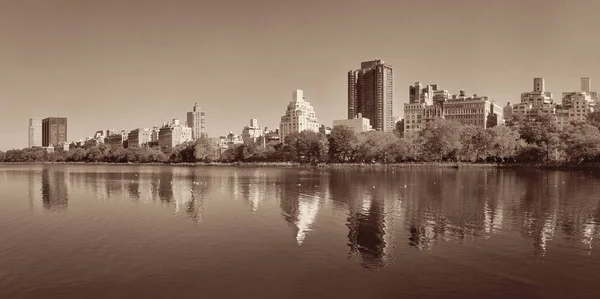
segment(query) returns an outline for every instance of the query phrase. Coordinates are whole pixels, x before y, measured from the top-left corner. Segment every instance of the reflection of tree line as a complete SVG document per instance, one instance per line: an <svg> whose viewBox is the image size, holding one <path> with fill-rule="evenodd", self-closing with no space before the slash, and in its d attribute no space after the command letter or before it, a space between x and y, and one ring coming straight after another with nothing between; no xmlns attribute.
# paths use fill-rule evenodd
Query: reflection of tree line
<svg viewBox="0 0 600 299"><path fill-rule="evenodd" d="M192 170L191 174L175 176L171 170L147 173L141 172L67 172L60 170L53 171L49 168L44 168L41 173L41 180L35 179L39 174L30 171L30 197L34 206L37 194L41 194L41 199L45 209L66 209L68 202L68 185L80 185L94 194L96 198L103 200L110 200L114 198L129 198L136 201L149 202L158 202L167 206L174 206L176 212L185 212L189 218L197 222L201 220L204 212L203 201L205 195L211 186L210 177L198 176ZM66 181L68 176L71 181Z"/></svg>
<svg viewBox="0 0 600 299"><path fill-rule="evenodd" d="M221 191L245 202L254 212L259 209L265 198L275 198L279 203L283 218L293 229L297 244L302 244L313 229L320 210L330 198L333 204L347 210L348 244L350 256L359 259L365 267L379 267L387 262L392 245L406 244L418 250L427 250L439 242L461 242L490 237L502 230L520 231L523 237L531 239L536 254L544 254L549 243L557 232L573 237L589 247L593 246L599 234L600 206L598 200L589 196L596 194L595 179L587 174L572 172L545 172L541 171L426 169L410 171L378 170L338 170L322 173L310 170L282 169L268 171L263 169L227 170L217 174L192 168L184 168L181 173L169 168L159 168L159 172L104 172L84 173L43 170L41 177L41 194L43 206L48 209L66 208L68 201L67 176L72 184L81 184L97 194L98 198L109 200L114 197L128 197L137 201L162 203L186 214L196 222L202 219L204 198L217 184L222 187ZM399 239L394 229L404 230L405 240Z"/></svg>

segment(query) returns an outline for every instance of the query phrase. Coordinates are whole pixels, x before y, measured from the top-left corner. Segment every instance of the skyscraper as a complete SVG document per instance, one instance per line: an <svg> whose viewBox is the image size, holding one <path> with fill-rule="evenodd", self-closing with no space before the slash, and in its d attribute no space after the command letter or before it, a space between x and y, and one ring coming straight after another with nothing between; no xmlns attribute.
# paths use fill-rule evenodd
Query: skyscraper
<svg viewBox="0 0 600 299"><path fill-rule="evenodd" d="M60 143L67 142L67 118L57 117L51 117L42 120L42 146L46 147L51 146L58 146Z"/></svg>
<svg viewBox="0 0 600 299"><path fill-rule="evenodd" d="M196 140L206 136L205 117L206 117L205 112L201 111L200 107L197 106L196 102L193 108L193 111L187 113L187 125L192 128L192 136L193 140Z"/></svg>
<svg viewBox="0 0 600 299"><path fill-rule="evenodd" d="M353 70L348 73L348 119L354 119L359 112L364 117L369 119L373 128L376 130L393 132L395 126L395 122L393 112L393 70L391 65L387 64L381 60L377 59L372 61L361 62L361 69Z"/></svg>
<svg viewBox="0 0 600 299"><path fill-rule="evenodd" d="M285 115L281 117L280 128L280 140L284 141L286 136L290 134L290 133L299 132L306 130L317 132L319 131L319 125L313 106L305 100L302 90L294 90L293 95L293 100L288 104Z"/></svg>
<svg viewBox="0 0 600 299"><path fill-rule="evenodd" d="M30 118L29 120L28 135L29 136L28 141L28 146L31 147L41 147L42 145L42 120L38 118Z"/></svg>

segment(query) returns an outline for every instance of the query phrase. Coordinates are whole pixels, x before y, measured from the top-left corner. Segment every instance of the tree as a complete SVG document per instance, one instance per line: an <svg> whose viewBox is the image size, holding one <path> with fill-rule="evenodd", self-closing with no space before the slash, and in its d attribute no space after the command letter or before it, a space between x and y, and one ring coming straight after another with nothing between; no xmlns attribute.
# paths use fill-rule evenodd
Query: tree
<svg viewBox="0 0 600 299"><path fill-rule="evenodd" d="M457 122L440 119L435 120L430 122L419 132L422 154L427 161L456 160L459 152L462 146L461 141L461 130L463 126Z"/></svg>
<svg viewBox="0 0 600 299"><path fill-rule="evenodd" d="M370 163L372 162L385 163L396 161L398 156L403 151L398 146L399 139L393 133L378 131L368 131L370 132L365 132L358 135L358 143L356 147L356 153L355 157L358 161Z"/></svg>
<svg viewBox="0 0 600 299"><path fill-rule="evenodd" d="M5 154L6 156L5 152L1 151L0 152L0 162L4 162L5 160Z"/></svg>
<svg viewBox="0 0 600 299"><path fill-rule="evenodd" d="M67 152L66 159L66 161L71 162L81 162L85 161L86 154L87 154L85 149L81 148L75 148Z"/></svg>
<svg viewBox="0 0 600 299"><path fill-rule="evenodd" d="M542 114L536 118L538 119L528 121L519 126L519 132L522 139L526 141L529 145L538 147L540 151L544 153L546 162L549 162L552 158L556 159L558 150L563 146L560 139L560 130L552 115Z"/></svg>
<svg viewBox="0 0 600 299"><path fill-rule="evenodd" d="M587 116L587 123L595 127L600 129L600 111L596 111L589 113Z"/></svg>
<svg viewBox="0 0 600 299"><path fill-rule="evenodd" d="M585 123L575 123L568 126L562 131L562 139L564 140L566 159L567 157L567 162L578 164L584 161L596 158L600 153L600 130L595 126Z"/></svg>
<svg viewBox="0 0 600 299"><path fill-rule="evenodd" d="M87 149L85 160L89 162L100 162L105 161L106 157L105 153L102 150L99 146L92 146Z"/></svg>
<svg viewBox="0 0 600 299"><path fill-rule="evenodd" d="M336 126L332 129L330 134L328 138L329 146L329 158L331 162L346 162L352 156L353 146L357 140L357 136L353 129L347 126L342 125L340 126Z"/></svg>
<svg viewBox="0 0 600 299"><path fill-rule="evenodd" d="M194 153L196 161L207 162L212 162L216 157L216 148L214 144L207 138L200 138L195 144L194 149L195 149Z"/></svg>
<svg viewBox="0 0 600 299"><path fill-rule="evenodd" d="M286 161L294 161L302 163L315 163L327 161L328 145L327 137L323 134L307 130L301 131L303 132L290 134L284 139L287 146L283 145L284 154L284 158L291 159Z"/></svg>
<svg viewBox="0 0 600 299"><path fill-rule="evenodd" d="M236 161L246 162L252 158L254 153L252 148L248 145L244 144L240 144L242 145L237 146L235 150L234 159Z"/></svg>
<svg viewBox="0 0 600 299"><path fill-rule="evenodd" d="M169 159L171 162L178 163L184 162L188 163L196 161L195 154L195 143L191 142L186 142L176 146L171 152Z"/></svg>
<svg viewBox="0 0 600 299"><path fill-rule="evenodd" d="M464 161L473 162L484 160L487 158L489 151L489 146L491 142L491 137L487 131L481 127L470 125L466 125L461 129L460 134L461 148L459 152L460 160Z"/></svg>
<svg viewBox="0 0 600 299"><path fill-rule="evenodd" d="M518 151L526 145L525 141L521 139L518 132L511 130L511 128L504 126L498 126L487 129L490 137L489 146L489 154L490 156L500 160L500 162L504 162L508 159L515 157Z"/></svg>

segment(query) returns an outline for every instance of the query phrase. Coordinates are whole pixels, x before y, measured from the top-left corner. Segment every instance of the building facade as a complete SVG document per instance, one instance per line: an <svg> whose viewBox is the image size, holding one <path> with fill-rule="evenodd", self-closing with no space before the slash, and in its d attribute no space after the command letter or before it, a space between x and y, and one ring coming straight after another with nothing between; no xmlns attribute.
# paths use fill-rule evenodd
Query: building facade
<svg viewBox="0 0 600 299"><path fill-rule="evenodd" d="M460 90L459 94L450 96L449 91L438 89L438 84L423 86L420 82L416 82L414 85L409 87L409 103L404 105L405 114L403 126L404 134L409 135L423 129L427 123L437 119L445 119L455 121L465 125L472 125L487 128L502 124L504 123L504 109L490 100L485 96L479 96L476 94L472 96L467 96L465 90Z"/></svg>
<svg viewBox="0 0 600 299"><path fill-rule="evenodd" d="M244 127L242 131L242 135L241 135L244 143L247 144L255 143L263 134L263 131L258 124L258 120L256 119L251 119L249 125Z"/></svg>
<svg viewBox="0 0 600 299"><path fill-rule="evenodd" d="M464 125L472 125L485 128L493 127L504 123L503 112L504 108L496 104L491 101L486 97L479 96L475 95L468 97L460 97L454 96L445 103L444 104L444 117L445 119L459 122Z"/></svg>
<svg viewBox="0 0 600 299"><path fill-rule="evenodd" d="M313 107L305 98L302 90L295 90L293 93L293 99L288 105L284 116L281 117L280 126L280 140L285 141L286 136L292 133L297 133L306 130L317 132L319 131L319 124Z"/></svg>
<svg viewBox="0 0 600 299"><path fill-rule="evenodd" d="M33 147L42 147L42 119L36 118L30 118L29 120L28 133L28 145L30 148Z"/></svg>
<svg viewBox="0 0 600 299"><path fill-rule="evenodd" d="M199 108L196 102L192 111L187 113L187 124L192 130L192 139L195 140L206 137L206 113Z"/></svg>
<svg viewBox="0 0 600 299"><path fill-rule="evenodd" d="M105 143L109 146L113 148L120 147L125 147L129 135L127 131L123 130L119 132L112 131L108 130L109 134L107 138L105 139Z"/></svg>
<svg viewBox="0 0 600 299"><path fill-rule="evenodd" d="M377 59L372 61L362 62L360 70L351 70L348 74L348 119L352 119L360 113L365 117L369 119L373 128L380 131L387 131L392 132L395 127L395 123L393 111L394 91L393 69L391 65L387 64L381 60Z"/></svg>
<svg viewBox="0 0 600 299"><path fill-rule="evenodd" d="M138 147L147 146L150 141L151 143L151 132L149 129L145 128L139 128L134 130L133 130L128 133L128 147Z"/></svg>
<svg viewBox="0 0 600 299"><path fill-rule="evenodd" d="M266 148L266 145L270 143L278 143L281 141L280 137L279 130L278 128L274 130L269 130L269 129L265 127L263 134L257 141L257 145L261 147Z"/></svg>
<svg viewBox="0 0 600 299"><path fill-rule="evenodd" d="M508 104L504 109L504 119L509 120L519 115L525 121L535 120L539 115L553 115L556 122L561 126L569 123L573 121L585 121L589 113L596 111L599 104L598 93L591 90L591 79L586 77L581 79L581 91L577 92L563 92L561 104L554 103L552 93L545 90L545 82L543 78L534 78L533 92L521 93L521 102L517 104L513 105Z"/></svg>
<svg viewBox="0 0 600 299"><path fill-rule="evenodd" d="M192 140L192 128L185 126L181 125L178 119L174 119L171 123L167 124L160 128L158 142L160 149L164 151L168 151L172 149L178 145Z"/></svg>
<svg viewBox="0 0 600 299"><path fill-rule="evenodd" d="M334 120L333 122L333 126L346 126L350 128L355 132L357 133L369 131L373 130L369 119L364 117L359 113L357 116L352 119Z"/></svg>
<svg viewBox="0 0 600 299"><path fill-rule="evenodd" d="M67 142L67 128L67 118L59 117L51 117L42 120L42 147L54 146L58 146L59 144Z"/></svg>
<svg viewBox="0 0 600 299"><path fill-rule="evenodd" d="M533 78L533 91L527 92L521 94L521 101L513 106L511 118L518 115L523 117L526 119L534 119L540 115L545 114L555 114L556 109L556 105L554 102L552 93L545 90L545 80L542 78Z"/></svg>
<svg viewBox="0 0 600 299"><path fill-rule="evenodd" d="M427 85L424 86L421 82L415 82L413 86L409 86L409 103L404 103L404 134L409 134L421 130L427 122L431 121L437 118L444 118L444 105L450 97L450 93L446 90L439 89L437 84ZM464 95L464 90L460 92Z"/></svg>

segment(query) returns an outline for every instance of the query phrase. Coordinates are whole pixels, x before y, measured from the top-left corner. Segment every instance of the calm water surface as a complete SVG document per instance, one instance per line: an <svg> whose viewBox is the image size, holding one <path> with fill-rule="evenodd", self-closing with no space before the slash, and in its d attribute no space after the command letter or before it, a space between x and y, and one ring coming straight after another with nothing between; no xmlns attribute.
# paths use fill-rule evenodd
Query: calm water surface
<svg viewBox="0 0 600 299"><path fill-rule="evenodd" d="M134 166L0 166L0 298L414 298L600 298L600 176L589 173L494 169L312 170L267 168Z"/></svg>

